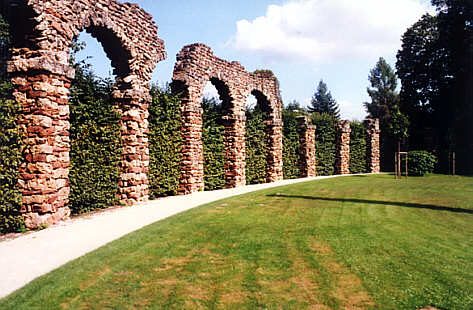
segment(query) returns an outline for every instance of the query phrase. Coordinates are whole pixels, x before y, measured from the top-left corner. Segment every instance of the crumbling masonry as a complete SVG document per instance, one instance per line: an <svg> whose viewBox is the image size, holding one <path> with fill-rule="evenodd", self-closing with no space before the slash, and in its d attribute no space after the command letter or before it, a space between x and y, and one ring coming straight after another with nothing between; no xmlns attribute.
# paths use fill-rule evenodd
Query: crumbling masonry
<svg viewBox="0 0 473 310"><path fill-rule="evenodd" d="M234 187L246 185L245 170L245 106L248 95L253 94L257 99L259 105L266 109L268 117L265 122L268 149L266 171L267 183L283 179L282 144L282 103L279 93L279 86L276 77L271 73L264 71L249 73L237 62L229 62L215 57L210 47L202 44L195 44L184 47L177 56L173 77L172 87L174 92L180 94L183 102L182 107L184 148L180 179L180 193L187 194L204 189L203 173L202 112L201 102L205 85L210 80L216 88L223 103L225 128L224 142L225 146L225 178L227 187Z"/></svg>
<svg viewBox="0 0 473 310"><path fill-rule="evenodd" d="M165 59L164 44L158 37L157 28L150 16L136 5L109 0L2 0L2 10L13 31L13 53L7 67L12 79L15 99L23 106L23 115L19 121L26 134L25 140L24 163L20 168L19 183L23 196L23 211L28 228L36 228L43 224L51 224L69 216L68 202L69 188L68 173L70 162L69 117L68 94L74 72L69 63L69 53L73 40L84 29L99 40L112 63L117 79L113 95L117 108L121 113L121 130L123 145L121 164L120 197L123 203L130 204L146 200L148 196L148 182L147 178L149 155L147 138L148 122L149 82L157 62Z"/></svg>
<svg viewBox="0 0 473 310"><path fill-rule="evenodd" d="M297 118L299 130L300 144L300 152L299 169L301 174L300 177L316 177L316 149L315 145L316 137L316 125L309 125L309 117L305 116L298 116Z"/></svg>

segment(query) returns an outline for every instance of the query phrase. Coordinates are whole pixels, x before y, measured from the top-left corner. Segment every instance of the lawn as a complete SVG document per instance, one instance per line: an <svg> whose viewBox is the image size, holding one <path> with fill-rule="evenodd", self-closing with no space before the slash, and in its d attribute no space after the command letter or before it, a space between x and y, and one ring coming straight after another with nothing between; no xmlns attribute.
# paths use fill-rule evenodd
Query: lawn
<svg viewBox="0 0 473 310"><path fill-rule="evenodd" d="M0 309L331 309L415 309L430 305L442 309L473 309L473 177L434 176L396 180L390 175L356 176L303 183L256 192L206 205L154 224L111 243L40 278L0 301Z"/></svg>

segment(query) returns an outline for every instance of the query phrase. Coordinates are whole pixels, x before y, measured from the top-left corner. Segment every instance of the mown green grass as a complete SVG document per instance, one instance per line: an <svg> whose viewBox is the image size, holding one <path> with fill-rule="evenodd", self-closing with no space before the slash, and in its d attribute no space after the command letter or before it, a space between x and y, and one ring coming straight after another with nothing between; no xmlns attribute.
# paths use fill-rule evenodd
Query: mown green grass
<svg viewBox="0 0 473 310"><path fill-rule="evenodd" d="M261 191L209 204L152 225L109 244L38 279L0 302L0 309L374 309L415 309L430 305L443 309L473 309L473 177L432 176L399 181L388 175L357 176L304 183Z"/></svg>

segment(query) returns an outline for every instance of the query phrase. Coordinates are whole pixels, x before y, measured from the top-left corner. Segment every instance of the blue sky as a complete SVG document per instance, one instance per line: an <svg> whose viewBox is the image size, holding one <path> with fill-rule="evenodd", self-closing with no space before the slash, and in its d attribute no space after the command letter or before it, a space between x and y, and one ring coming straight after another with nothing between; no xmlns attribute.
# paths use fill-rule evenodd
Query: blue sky
<svg viewBox="0 0 473 310"><path fill-rule="evenodd" d="M400 48L401 34L427 11L433 12L428 1L421 0L239 0L134 0L144 9L151 14L159 28L158 36L164 40L168 58L157 64L152 82L163 83L170 81L176 55L185 45L199 42L210 46L217 57L232 61L237 60L249 71L260 69L271 69L279 78L284 104L296 99L303 105L307 105L315 90L319 80L323 79L340 106L343 119L362 119L365 115L362 103L369 100L366 91L368 74L379 58L384 57L394 68L396 51ZM96 73L105 77L112 69L99 43L89 36L82 34L81 39L86 41L87 47L79 57L92 56L91 62Z"/></svg>

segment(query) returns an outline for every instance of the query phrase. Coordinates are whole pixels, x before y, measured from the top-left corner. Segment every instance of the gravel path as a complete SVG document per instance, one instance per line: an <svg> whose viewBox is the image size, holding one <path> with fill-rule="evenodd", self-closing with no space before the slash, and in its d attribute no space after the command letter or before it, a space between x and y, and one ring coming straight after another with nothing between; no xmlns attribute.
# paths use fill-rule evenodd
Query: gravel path
<svg viewBox="0 0 473 310"><path fill-rule="evenodd" d="M167 197L131 207L116 208L87 216L76 218L48 228L44 230L22 235L17 238L0 242L0 299L27 284L34 279L51 271L70 261L98 248L129 233L160 220L200 205L225 198L258 190L296 183L328 178L331 177L317 177L294 180L286 180L268 184L261 184L209 192L200 192L184 196Z"/></svg>

